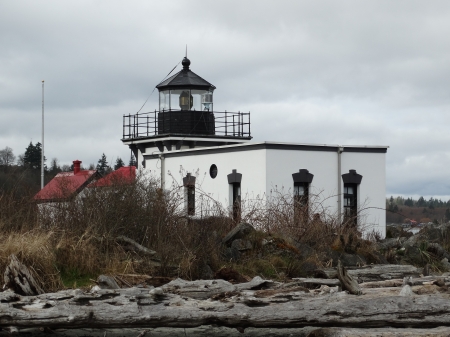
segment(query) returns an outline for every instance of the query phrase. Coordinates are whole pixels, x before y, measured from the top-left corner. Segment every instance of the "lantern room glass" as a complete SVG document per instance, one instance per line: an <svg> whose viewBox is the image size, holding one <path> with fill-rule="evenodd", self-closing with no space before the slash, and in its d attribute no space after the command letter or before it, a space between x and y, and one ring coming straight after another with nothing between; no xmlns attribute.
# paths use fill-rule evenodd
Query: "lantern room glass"
<svg viewBox="0 0 450 337"><path fill-rule="evenodd" d="M185 110L208 111L213 111L213 92L208 90L180 89L175 90L170 90L160 91L159 96L159 111L168 110Z"/></svg>
<svg viewBox="0 0 450 337"><path fill-rule="evenodd" d="M161 111L170 110L170 100L169 102L170 96L170 91L168 90L164 91L160 91L159 96L159 110Z"/></svg>

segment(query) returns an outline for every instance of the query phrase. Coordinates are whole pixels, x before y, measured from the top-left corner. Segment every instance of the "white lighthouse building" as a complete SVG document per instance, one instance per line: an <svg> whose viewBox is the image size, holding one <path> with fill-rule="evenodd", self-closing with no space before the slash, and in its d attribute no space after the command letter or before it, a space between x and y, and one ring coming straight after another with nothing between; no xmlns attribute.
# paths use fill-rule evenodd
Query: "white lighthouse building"
<svg viewBox="0 0 450 337"><path fill-rule="evenodd" d="M122 141L131 148L137 160L138 168L158 176L164 189L170 189L176 180L185 193L185 212L190 216L204 216L208 214L208 210L199 199L213 200L229 211L232 216L239 219L246 210L241 205L247 202L259 202L282 195L292 195L292 208L301 208L303 214L313 218L315 210L311 207L312 202L320 203L322 208L344 220L363 225L366 232L377 231L383 238L386 232L385 213L385 158L388 146L341 145L265 142L252 142L251 132L250 113L214 111L213 93L216 87L190 70L190 61L185 57L182 62L183 67L181 71L157 85L159 92L159 108L153 112L124 116Z"/></svg>

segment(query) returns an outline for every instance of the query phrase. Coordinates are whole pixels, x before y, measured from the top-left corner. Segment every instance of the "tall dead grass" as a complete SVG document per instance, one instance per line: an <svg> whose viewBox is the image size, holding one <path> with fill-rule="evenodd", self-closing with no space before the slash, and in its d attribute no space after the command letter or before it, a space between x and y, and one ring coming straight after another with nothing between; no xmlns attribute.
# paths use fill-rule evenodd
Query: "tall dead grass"
<svg viewBox="0 0 450 337"><path fill-rule="evenodd" d="M99 273L126 274L140 273L162 276L178 276L187 279L206 278L228 262L223 260L221 240L234 225L231 212L199 190L196 217L185 216L183 186L176 186L170 191L161 191L158 180L138 175L134 183L116 181L109 187L86 188L81 194L64 202L49 203L37 206L30 198L16 199L13 194L0 194L0 272L7 266L9 255L14 254L31 269L47 291L57 290L74 278L95 278ZM316 262L324 263L321 253L331 249L347 251L349 244L354 246L360 238L360 230L340 221L335 214L330 214L320 201L319 196L311 196L308 213L293 207L294 200L290 194L277 193L270 198L257 198L242 203L242 221L249 222L259 231L258 240L268 236L283 238L284 248L297 254L295 245L299 243L307 245L317 252ZM273 256L264 262L257 258L255 263L270 271L268 275L281 275L281 269L288 277L300 271L295 256L282 260ZM158 264L150 258L125 249L115 240L119 235L126 236L144 246L156 251L160 260ZM254 244L255 249L261 249L261 244Z"/></svg>

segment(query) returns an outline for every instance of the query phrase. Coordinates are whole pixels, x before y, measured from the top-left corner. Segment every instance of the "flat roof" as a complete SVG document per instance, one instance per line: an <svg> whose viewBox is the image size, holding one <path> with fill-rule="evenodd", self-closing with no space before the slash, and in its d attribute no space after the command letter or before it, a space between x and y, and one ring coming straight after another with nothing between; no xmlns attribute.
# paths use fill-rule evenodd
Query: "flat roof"
<svg viewBox="0 0 450 337"><path fill-rule="evenodd" d="M265 149L284 150L309 151L314 151L337 152L340 147L345 152L376 153L386 153L389 146L375 145L371 146L363 145L348 145L326 144L289 143L279 142L269 142L249 142L240 144L236 144L219 146L175 150L173 151L162 152L165 157L171 157L195 155L200 155L212 153L220 153L244 151ZM144 154L144 157L154 157L159 155L160 153L155 154Z"/></svg>

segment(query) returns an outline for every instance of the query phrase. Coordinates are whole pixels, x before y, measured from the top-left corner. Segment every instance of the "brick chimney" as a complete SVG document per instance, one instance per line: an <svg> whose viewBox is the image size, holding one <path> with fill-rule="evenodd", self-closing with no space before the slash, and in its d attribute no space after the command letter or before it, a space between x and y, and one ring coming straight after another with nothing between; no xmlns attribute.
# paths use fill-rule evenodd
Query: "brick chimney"
<svg viewBox="0 0 450 337"><path fill-rule="evenodd" d="M83 161L76 160L74 161L73 162L73 169L74 175L75 175L80 172L80 165L82 162Z"/></svg>

